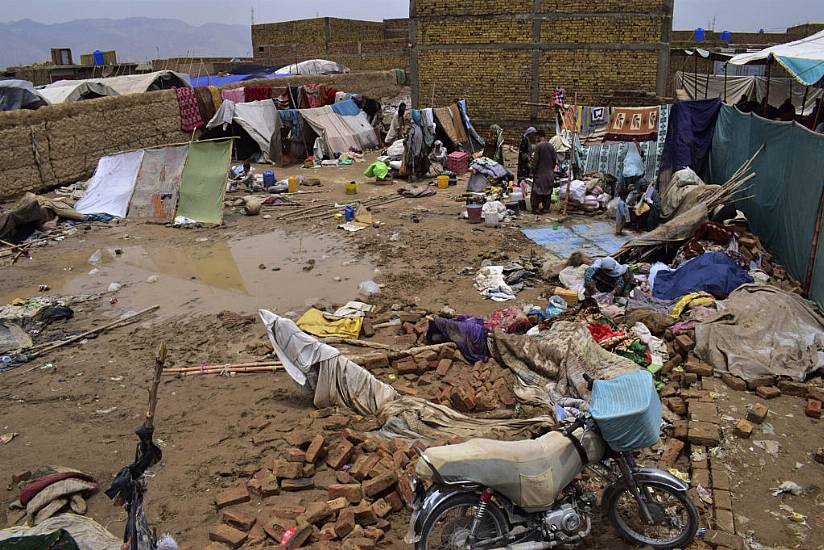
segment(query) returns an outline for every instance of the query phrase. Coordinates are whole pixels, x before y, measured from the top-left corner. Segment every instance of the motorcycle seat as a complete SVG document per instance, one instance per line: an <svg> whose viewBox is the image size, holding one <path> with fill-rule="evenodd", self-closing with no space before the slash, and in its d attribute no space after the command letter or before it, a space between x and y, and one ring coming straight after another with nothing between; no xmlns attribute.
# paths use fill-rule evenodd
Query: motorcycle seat
<svg viewBox="0 0 824 550"><path fill-rule="evenodd" d="M496 491L527 511L538 511L549 508L563 489L578 475L584 466L581 458L573 443L560 432L550 432L537 439L507 442L485 439L474 439L460 444L429 448L424 453L443 479L448 482L464 481L473 482ZM597 433L589 432L582 434L580 430L577 434L591 462L601 461L605 452L605 444ZM433 475L427 463L419 459L415 470L419 478L432 481Z"/></svg>

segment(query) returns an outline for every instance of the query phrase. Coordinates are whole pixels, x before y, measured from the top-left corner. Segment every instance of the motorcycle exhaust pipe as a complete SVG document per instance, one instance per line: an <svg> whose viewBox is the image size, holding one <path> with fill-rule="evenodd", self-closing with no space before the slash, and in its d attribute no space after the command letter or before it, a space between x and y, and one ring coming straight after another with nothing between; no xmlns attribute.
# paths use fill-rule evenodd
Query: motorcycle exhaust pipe
<svg viewBox="0 0 824 550"><path fill-rule="evenodd" d="M545 550L556 547L558 544L557 540L556 542L528 542L512 544L505 547L500 547L492 550Z"/></svg>

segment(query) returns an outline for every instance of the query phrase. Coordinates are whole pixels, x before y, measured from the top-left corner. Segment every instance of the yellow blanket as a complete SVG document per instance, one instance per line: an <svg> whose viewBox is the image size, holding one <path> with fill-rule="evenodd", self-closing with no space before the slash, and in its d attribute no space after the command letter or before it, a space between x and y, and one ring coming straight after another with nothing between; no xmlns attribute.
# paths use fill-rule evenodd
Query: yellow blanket
<svg viewBox="0 0 824 550"><path fill-rule="evenodd" d="M328 337L355 338L359 336L364 317L346 318L342 318L334 320L327 319L323 312L314 308L309 308L296 323L299 328L305 332L315 336L324 338Z"/></svg>

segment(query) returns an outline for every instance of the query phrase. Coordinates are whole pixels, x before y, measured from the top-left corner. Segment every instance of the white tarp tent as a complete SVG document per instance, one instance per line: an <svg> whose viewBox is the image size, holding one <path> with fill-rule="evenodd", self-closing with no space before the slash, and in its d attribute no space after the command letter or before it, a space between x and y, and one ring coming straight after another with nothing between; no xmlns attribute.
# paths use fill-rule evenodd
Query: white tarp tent
<svg viewBox="0 0 824 550"><path fill-rule="evenodd" d="M29 81L13 79L0 80L0 111L11 111L21 109L35 109L47 104L46 100L41 96Z"/></svg>
<svg viewBox="0 0 824 550"><path fill-rule="evenodd" d="M226 126L234 122L244 129L259 146L262 154L260 162L267 162L271 160L270 153L272 137L280 127L280 119L277 113L273 100L265 100L242 103L235 103L230 100L224 100L221 106L211 120L206 125L207 129L221 127L225 130Z"/></svg>
<svg viewBox="0 0 824 550"><path fill-rule="evenodd" d="M168 70L163 70L150 73L120 76L107 78L97 78L81 80L62 80L49 85L44 89L67 86L75 86L79 83L86 82L104 84L121 95L140 93L174 86L183 87L191 87L189 75Z"/></svg>
<svg viewBox="0 0 824 550"><path fill-rule="evenodd" d="M757 52L740 54L733 57L729 62L734 65L743 65L755 62L763 62L772 58L780 64L797 80L804 85L811 86L820 82L824 76L824 30L811 36L789 43L773 46Z"/></svg>
<svg viewBox="0 0 824 550"><path fill-rule="evenodd" d="M686 92L687 96L690 100L699 100L707 98L722 98L726 103L733 104L737 103L744 95L759 102L766 96L767 86L767 78L758 76L732 76L697 74L678 71L675 77L675 88ZM812 113L818 101L824 94L823 90L810 88L806 93L806 103L802 112L801 104L804 100L805 94L805 87L789 77L771 77L770 82L770 105L777 108L791 95L793 105L795 105L797 114L805 116Z"/></svg>
<svg viewBox="0 0 824 550"><path fill-rule="evenodd" d="M80 80L81 81L59 81L68 83L66 85L52 86L46 86L38 89L38 93L50 104L58 104L102 97L121 95L109 86L100 82Z"/></svg>
<svg viewBox="0 0 824 550"><path fill-rule="evenodd" d="M95 173L88 182L85 194L75 205L75 209L82 214L107 214L120 218L125 218L134 189L137 176L143 159L144 150L130 152L103 157L99 160Z"/></svg>
<svg viewBox="0 0 824 550"><path fill-rule="evenodd" d="M350 72L349 68L341 64L331 61L320 59L313 59L285 66L277 70L274 74L279 76L290 75L317 75L340 74L345 74Z"/></svg>
<svg viewBox="0 0 824 550"><path fill-rule="evenodd" d="M346 116L335 113L329 105L310 109L303 109L298 112L318 135L322 137L328 152L333 153L344 153L352 149L363 150L378 147L378 141L373 128L369 124L365 114L362 110L358 115Z"/></svg>

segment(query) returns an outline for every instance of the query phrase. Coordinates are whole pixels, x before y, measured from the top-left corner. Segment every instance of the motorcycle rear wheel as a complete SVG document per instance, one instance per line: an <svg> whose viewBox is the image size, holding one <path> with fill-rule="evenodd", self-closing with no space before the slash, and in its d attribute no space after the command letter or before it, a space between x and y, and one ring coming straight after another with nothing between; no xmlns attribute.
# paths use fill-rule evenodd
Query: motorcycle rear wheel
<svg viewBox="0 0 824 550"><path fill-rule="evenodd" d="M699 520L698 513L692 501L685 493L675 490L664 484L651 481L639 484L639 488L647 493L650 508L657 520L653 526L646 525L641 518L641 512L637 502L627 486L614 492L607 504L610 521L622 538L629 542L643 546L647 545L658 550L668 550L686 547L693 539L698 530ZM672 535L664 538L649 535L645 532L638 532L635 528L656 530L671 529L677 532ZM626 517L620 512L631 512L625 515L634 517ZM665 525L665 520L669 520L670 526ZM677 519L673 517L675 513L679 514Z"/></svg>
<svg viewBox="0 0 824 550"><path fill-rule="evenodd" d="M484 544L484 540L491 540L501 537L508 532L508 525L505 515L493 501L489 503L484 517L476 535L477 543L472 546L468 543L467 538L478 507L480 502L480 495L476 493L458 492L448 497L434 509L422 526L421 537L414 550L479 550L491 547ZM499 543L494 546L506 546Z"/></svg>

